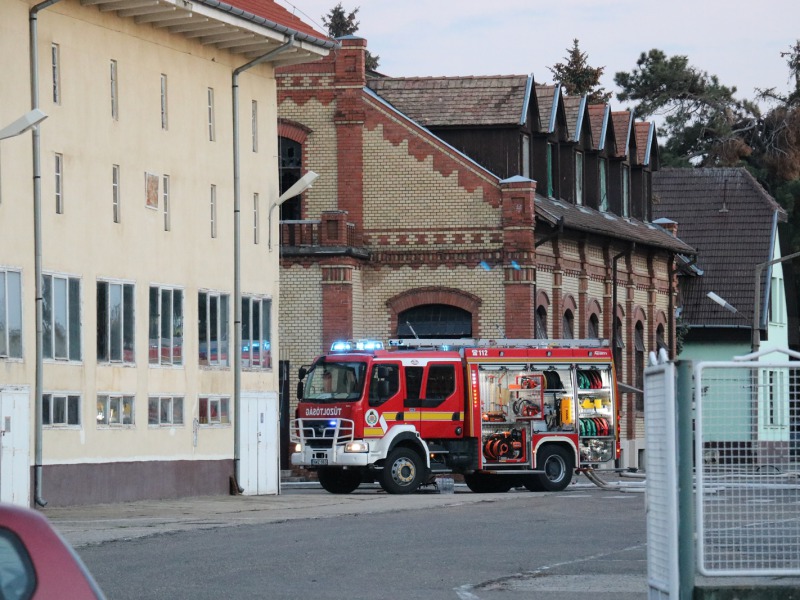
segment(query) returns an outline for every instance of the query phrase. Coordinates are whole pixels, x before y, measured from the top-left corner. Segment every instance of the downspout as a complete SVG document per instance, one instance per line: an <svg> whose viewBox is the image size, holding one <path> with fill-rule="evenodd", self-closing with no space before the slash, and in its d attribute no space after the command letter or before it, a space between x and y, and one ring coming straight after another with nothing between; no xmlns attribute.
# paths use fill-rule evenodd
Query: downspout
<svg viewBox="0 0 800 600"><path fill-rule="evenodd" d="M632 253L635 248L635 243L632 243L631 247L615 255L612 260L612 306L610 318L611 320L611 339L612 357L616 356L617 348L617 339L616 312L618 299L617 288L617 263L619 259ZM620 459L615 457L615 468L620 468ZM618 369L618 373L622 374L622 365L615 364L615 368Z"/></svg>
<svg viewBox="0 0 800 600"><path fill-rule="evenodd" d="M295 35L291 34L287 43L233 70L232 81L233 141L234 227L234 420L233 424L234 430L234 484L239 494L245 490L240 486L240 443L241 433L239 424L241 400L242 349L241 314L241 257L240 247L241 243L240 222L240 173L239 140L238 87L238 78L241 73L286 51L295 45Z"/></svg>
<svg viewBox="0 0 800 600"><path fill-rule="evenodd" d="M42 413L43 381L43 325L42 262L41 208L41 163L40 159L41 149L39 127L34 127L32 133L33 194L34 241L35 263L34 267L35 289L35 308L36 330L35 353L35 420L34 503L43 508L48 502L42 498L43 418ZM39 109L38 64L38 12L58 2L60 0L47 0L32 7L29 12L30 68L31 99L32 109Z"/></svg>

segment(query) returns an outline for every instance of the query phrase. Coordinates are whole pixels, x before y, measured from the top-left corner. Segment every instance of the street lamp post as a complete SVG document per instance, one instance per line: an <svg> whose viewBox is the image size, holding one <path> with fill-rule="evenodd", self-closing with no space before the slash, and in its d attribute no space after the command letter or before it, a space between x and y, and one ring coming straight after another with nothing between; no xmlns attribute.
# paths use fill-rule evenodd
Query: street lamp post
<svg viewBox="0 0 800 600"><path fill-rule="evenodd" d="M313 183L320 176L316 173L310 170L304 175L280 196L275 202L271 203L268 212L268 250L271 250L272 228L272 216L273 210L288 200L302 193L312 187Z"/></svg>
<svg viewBox="0 0 800 600"><path fill-rule="evenodd" d="M31 129L45 119L47 115L39 109L33 109L10 124L0 129L0 140L2 140L20 135Z"/></svg>

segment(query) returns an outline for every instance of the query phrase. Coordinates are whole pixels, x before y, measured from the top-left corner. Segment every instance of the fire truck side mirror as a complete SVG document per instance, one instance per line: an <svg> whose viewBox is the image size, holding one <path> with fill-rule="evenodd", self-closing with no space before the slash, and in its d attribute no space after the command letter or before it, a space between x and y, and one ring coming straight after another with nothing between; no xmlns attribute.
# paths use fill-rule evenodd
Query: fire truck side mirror
<svg viewBox="0 0 800 600"><path fill-rule="evenodd" d="M298 379L302 381L306 376L308 372L306 367L300 367L298 371Z"/></svg>
<svg viewBox="0 0 800 600"><path fill-rule="evenodd" d="M303 398L304 385L302 381L299 381L297 385L297 389L296 396L299 401Z"/></svg>

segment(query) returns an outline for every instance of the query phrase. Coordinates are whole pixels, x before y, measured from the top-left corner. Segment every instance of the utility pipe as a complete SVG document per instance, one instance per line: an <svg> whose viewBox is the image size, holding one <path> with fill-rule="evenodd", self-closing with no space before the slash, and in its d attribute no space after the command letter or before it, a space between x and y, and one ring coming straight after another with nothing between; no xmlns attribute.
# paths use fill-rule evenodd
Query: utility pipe
<svg viewBox="0 0 800 600"><path fill-rule="evenodd" d="M34 503L43 508L48 502L42 498L43 419L42 412L43 384L43 312L42 267L41 202L41 146L39 128L34 126L32 133L34 242L35 262L34 268L35 288L35 308L36 330L35 353L35 422ZM29 12L29 23L31 106L32 110L39 109L38 64L38 13L61 0L47 0L32 7Z"/></svg>
<svg viewBox="0 0 800 600"><path fill-rule="evenodd" d="M287 43L235 69L232 75L233 148L234 223L234 419L233 423L234 433L234 481L239 493L244 491L239 484L240 466L240 442L241 434L239 422L241 401L242 344L241 319L241 244L240 221L240 164L239 141L238 78L241 73L278 55L292 48L295 44L295 35L291 34Z"/></svg>

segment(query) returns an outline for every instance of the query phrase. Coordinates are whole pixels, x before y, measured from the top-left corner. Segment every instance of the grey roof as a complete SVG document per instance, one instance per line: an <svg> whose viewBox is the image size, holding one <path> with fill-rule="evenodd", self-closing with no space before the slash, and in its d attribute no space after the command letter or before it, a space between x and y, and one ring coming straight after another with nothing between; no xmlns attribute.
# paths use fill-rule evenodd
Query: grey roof
<svg viewBox="0 0 800 600"><path fill-rule="evenodd" d="M421 125L427 127L463 125L519 125L530 93L529 75L507 75L503 76L433 77L380 78L367 80L367 87Z"/></svg>
<svg viewBox="0 0 800 600"><path fill-rule="evenodd" d="M744 168L709 168L704 169L666 169L653 173L653 216L669 218L677 223L677 235L697 249L697 265L704 275L685 279L682 289L684 317L690 325L721 326L749 326L753 315L755 266L772 259L776 221L786 221L786 213ZM705 295L712 290L740 312L733 314L708 299ZM761 298L766 299L762 289Z"/></svg>
<svg viewBox="0 0 800 600"><path fill-rule="evenodd" d="M563 219L564 228L611 237L621 240L660 248L670 252L685 254L694 254L694 250L690 245L679 239L658 225L646 223L632 218L623 218L611 213L601 212L588 207L579 206L566 202L536 195L536 217L553 226L557 225L559 219Z"/></svg>

